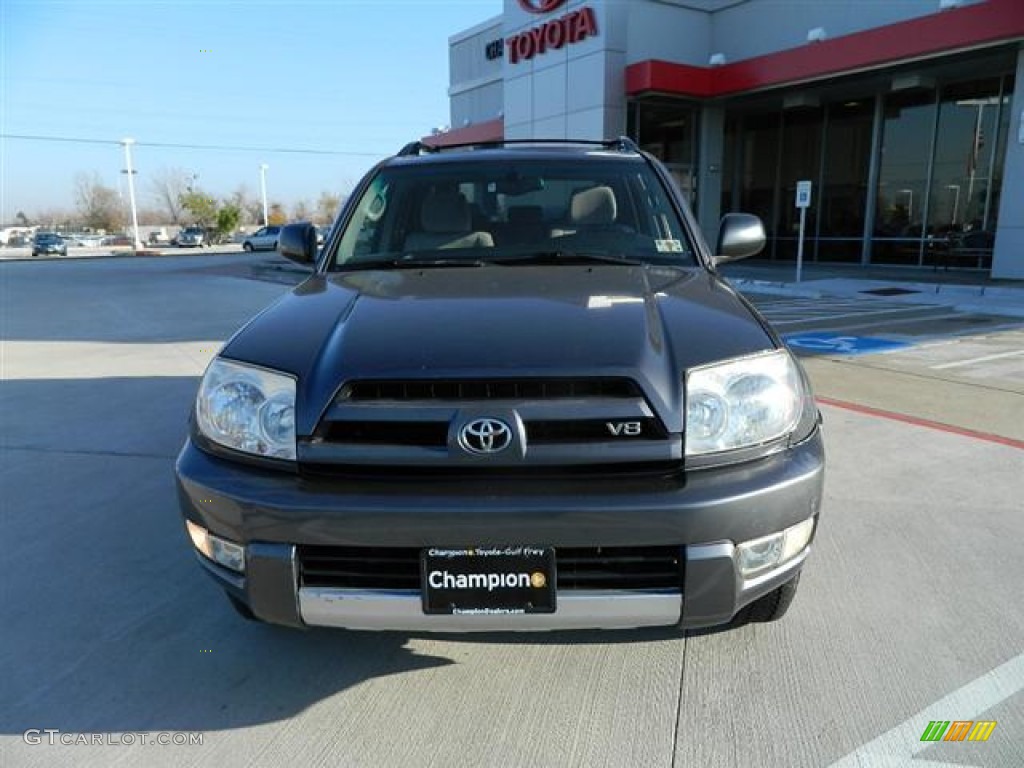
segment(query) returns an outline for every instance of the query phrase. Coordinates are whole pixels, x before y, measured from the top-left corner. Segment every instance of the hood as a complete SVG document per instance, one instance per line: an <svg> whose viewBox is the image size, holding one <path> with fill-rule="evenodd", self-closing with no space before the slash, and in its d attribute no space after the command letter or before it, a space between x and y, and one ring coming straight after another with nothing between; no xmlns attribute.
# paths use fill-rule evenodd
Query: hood
<svg viewBox="0 0 1024 768"><path fill-rule="evenodd" d="M591 266L503 266L355 272L312 277L248 324L224 347L223 356L293 373L298 378L297 407L300 434L307 434L343 382L358 379L481 378L586 376L629 377L641 385L666 424L681 424L681 381L689 367L772 348L775 342L735 292L706 270L643 266L595 265Z"/></svg>

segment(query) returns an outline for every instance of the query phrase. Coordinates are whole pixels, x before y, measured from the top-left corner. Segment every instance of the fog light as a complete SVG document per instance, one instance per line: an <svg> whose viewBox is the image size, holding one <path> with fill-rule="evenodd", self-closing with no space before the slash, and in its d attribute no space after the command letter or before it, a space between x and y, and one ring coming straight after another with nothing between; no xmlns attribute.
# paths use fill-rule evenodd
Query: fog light
<svg viewBox="0 0 1024 768"><path fill-rule="evenodd" d="M186 526L193 544L197 550L209 559L236 572L243 573L245 569L245 546L239 545L211 534L204 528L190 520L186 520Z"/></svg>
<svg viewBox="0 0 1024 768"><path fill-rule="evenodd" d="M743 578L749 578L769 569L785 564L802 552L810 539L814 526L813 517L778 533L741 543L738 547L738 564Z"/></svg>

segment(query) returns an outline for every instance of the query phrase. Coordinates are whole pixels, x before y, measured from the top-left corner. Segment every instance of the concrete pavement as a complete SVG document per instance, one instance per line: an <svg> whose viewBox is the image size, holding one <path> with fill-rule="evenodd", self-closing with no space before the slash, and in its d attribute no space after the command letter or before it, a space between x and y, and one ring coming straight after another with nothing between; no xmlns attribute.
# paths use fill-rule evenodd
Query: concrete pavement
<svg viewBox="0 0 1024 768"><path fill-rule="evenodd" d="M0 554L0 766L275 766L290 762L321 766L788 766L948 764L1011 768L1024 764L1024 616L1020 500L1024 487L1024 452L1018 447L824 405L829 464L823 522L794 608L782 623L683 636L667 631L463 637L283 630L240 621L194 561L179 520L170 471L200 372L233 328L287 288L235 272L244 256L0 264L0 537L6 544ZM920 734L939 715L944 719L990 719L999 722L989 742L921 745ZM113 743L68 746L25 743L26 728L112 738ZM204 743L163 746L124 734L199 731ZM946 393L949 411L959 410L965 398Z"/></svg>

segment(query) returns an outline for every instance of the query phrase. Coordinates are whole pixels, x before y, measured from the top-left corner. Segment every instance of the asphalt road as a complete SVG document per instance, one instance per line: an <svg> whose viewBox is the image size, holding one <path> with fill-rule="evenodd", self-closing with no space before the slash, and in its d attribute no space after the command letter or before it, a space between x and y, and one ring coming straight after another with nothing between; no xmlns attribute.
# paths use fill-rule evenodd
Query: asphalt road
<svg viewBox="0 0 1024 768"><path fill-rule="evenodd" d="M236 256L0 264L0 651L0 766L11 766L504 766L932 766L944 764L1017 768L1024 763L1024 566L1019 555L1024 529L1024 451L1022 447L834 406L824 406L829 464L823 522L796 604L782 623L684 636L665 631L460 637L287 630L250 624L237 618L193 560L177 512L171 470L197 380L207 360L238 324L287 288L276 281L247 279L248 265L267 258ZM988 742L928 744L919 739L930 720L996 720ZM200 733L203 744L151 744L179 731ZM60 729L36 744L28 729Z"/></svg>

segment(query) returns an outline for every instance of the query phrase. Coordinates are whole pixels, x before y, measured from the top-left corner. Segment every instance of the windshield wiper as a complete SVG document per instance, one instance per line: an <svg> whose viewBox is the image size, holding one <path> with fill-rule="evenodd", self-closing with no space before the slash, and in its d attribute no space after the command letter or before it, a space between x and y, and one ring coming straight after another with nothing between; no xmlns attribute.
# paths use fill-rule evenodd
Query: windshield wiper
<svg viewBox="0 0 1024 768"><path fill-rule="evenodd" d="M444 268L451 267L482 267L486 262L476 259L439 258L433 259L385 258L364 261L348 262L337 265L336 271L386 270L395 269Z"/></svg>
<svg viewBox="0 0 1024 768"><path fill-rule="evenodd" d="M517 255L504 256L487 260L491 263L503 265L532 264L562 264L599 263L634 266L643 265L642 261L617 255L561 250L551 250L533 252Z"/></svg>

